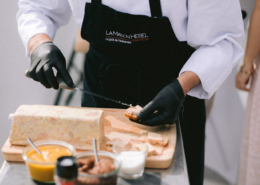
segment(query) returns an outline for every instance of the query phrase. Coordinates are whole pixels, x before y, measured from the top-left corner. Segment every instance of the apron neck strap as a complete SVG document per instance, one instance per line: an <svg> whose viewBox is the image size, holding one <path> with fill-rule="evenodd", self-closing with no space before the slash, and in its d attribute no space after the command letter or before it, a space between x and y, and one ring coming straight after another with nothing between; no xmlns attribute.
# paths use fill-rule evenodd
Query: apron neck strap
<svg viewBox="0 0 260 185"><path fill-rule="evenodd" d="M162 13L160 0L149 0L150 5L151 15L153 17L162 17Z"/></svg>
<svg viewBox="0 0 260 185"><path fill-rule="evenodd" d="M102 4L102 0L91 0L91 3L96 4Z"/></svg>

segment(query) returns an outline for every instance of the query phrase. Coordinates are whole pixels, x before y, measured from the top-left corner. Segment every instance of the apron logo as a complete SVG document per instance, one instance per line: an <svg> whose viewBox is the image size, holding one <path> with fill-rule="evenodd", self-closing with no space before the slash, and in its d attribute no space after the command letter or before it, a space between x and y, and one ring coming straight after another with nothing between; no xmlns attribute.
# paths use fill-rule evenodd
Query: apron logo
<svg viewBox="0 0 260 185"><path fill-rule="evenodd" d="M149 40L149 36L146 35L146 33L129 34L125 34L115 31L110 31L106 30L106 35L105 40L111 42L119 42L128 44L132 44L132 42L147 41Z"/></svg>

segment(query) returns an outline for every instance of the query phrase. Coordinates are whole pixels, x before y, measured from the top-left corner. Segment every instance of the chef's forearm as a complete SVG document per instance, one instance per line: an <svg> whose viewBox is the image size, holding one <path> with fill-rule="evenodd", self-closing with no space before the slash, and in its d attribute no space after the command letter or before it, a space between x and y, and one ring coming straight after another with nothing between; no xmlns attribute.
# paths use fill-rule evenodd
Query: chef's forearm
<svg viewBox="0 0 260 185"><path fill-rule="evenodd" d="M199 78L195 73L190 71L187 71L183 73L178 77L178 79L183 89L184 94L186 97L186 95L189 91L200 83L200 79Z"/></svg>
<svg viewBox="0 0 260 185"><path fill-rule="evenodd" d="M44 34L45 33L41 33L39 34L38 34L34 36L29 40L28 45L29 51L31 55L33 51L38 45L39 45L45 42L50 41L51 41L51 40L48 35Z"/></svg>

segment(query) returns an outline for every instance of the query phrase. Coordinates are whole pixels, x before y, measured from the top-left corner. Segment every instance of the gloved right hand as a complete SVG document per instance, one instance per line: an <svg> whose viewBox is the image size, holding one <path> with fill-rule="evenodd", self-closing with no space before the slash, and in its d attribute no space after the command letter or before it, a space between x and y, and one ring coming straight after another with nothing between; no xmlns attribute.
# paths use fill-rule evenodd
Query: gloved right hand
<svg viewBox="0 0 260 185"><path fill-rule="evenodd" d="M31 55L31 63L30 68L28 72L31 78L32 78L36 81L40 82L41 84L47 88L49 88L53 87L54 89L58 89L59 85L57 79L55 76L52 68L54 67L57 71L57 76L63 79L67 86L71 87L75 87L75 85L73 81L66 68L66 62L65 58L57 46L56 46L51 42L46 42L41 44L35 48Z"/></svg>
<svg viewBox="0 0 260 185"><path fill-rule="evenodd" d="M178 79L174 79L171 83L166 86L156 95L154 99L150 102L138 113L137 117L138 123L149 126L156 126L166 124L172 124L176 122L177 121L180 110L185 100L183 89Z"/></svg>

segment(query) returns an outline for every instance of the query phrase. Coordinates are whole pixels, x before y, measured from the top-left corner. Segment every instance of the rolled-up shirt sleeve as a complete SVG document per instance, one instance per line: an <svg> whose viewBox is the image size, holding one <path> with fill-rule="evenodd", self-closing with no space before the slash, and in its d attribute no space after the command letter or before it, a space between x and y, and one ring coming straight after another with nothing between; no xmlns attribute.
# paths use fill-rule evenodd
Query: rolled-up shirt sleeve
<svg viewBox="0 0 260 185"><path fill-rule="evenodd" d="M209 99L225 80L228 77L232 70L244 53L242 48L242 44L244 37L243 21L242 18L240 5L238 0L190 0L187 5L188 9L187 36L187 40L188 44L197 49L192 55L180 71L180 75L186 71L192 71L199 76L201 83L187 93L188 95L203 99Z"/></svg>
<svg viewBox="0 0 260 185"><path fill-rule="evenodd" d="M28 57L30 56L28 48L28 43L31 38L35 35L40 33L44 33L50 37L52 41L58 28L63 25L67 24L71 16L71 10L69 4L67 0L20 0L18 3L19 9L16 18L18 26L18 31L25 48L26 56Z"/></svg>

